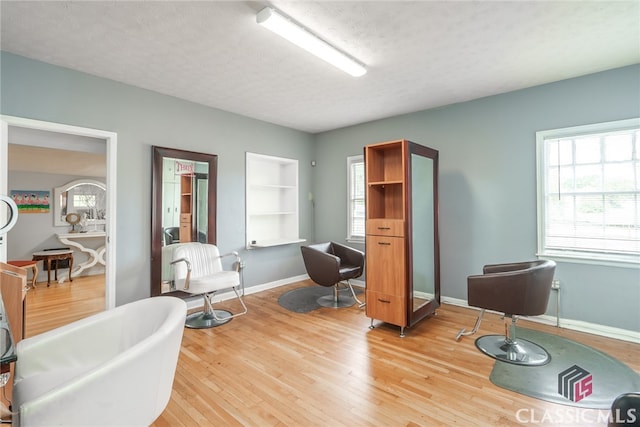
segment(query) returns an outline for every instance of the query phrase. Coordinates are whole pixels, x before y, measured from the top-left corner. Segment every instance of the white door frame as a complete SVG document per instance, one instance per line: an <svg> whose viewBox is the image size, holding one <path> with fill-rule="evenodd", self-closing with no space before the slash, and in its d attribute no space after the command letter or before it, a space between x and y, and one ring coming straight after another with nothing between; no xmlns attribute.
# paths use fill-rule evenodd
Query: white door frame
<svg viewBox="0 0 640 427"><path fill-rule="evenodd" d="M106 196L107 210L108 214L106 222L106 257L107 261L105 269L106 278L105 283L105 309L115 308L116 251L116 190L117 134L113 132L42 121L10 116L0 115L0 194L8 194L8 135L9 127L17 127L82 136L100 139L106 141L106 154L107 168L106 185L107 189ZM7 261L7 236L3 236L5 241L0 246L0 261Z"/></svg>

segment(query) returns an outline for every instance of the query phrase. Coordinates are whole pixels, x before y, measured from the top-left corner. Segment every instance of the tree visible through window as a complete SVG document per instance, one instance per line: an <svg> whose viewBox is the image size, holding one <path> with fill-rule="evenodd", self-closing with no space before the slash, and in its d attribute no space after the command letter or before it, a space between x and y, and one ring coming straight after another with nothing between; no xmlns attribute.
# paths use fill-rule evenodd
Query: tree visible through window
<svg viewBox="0 0 640 427"><path fill-rule="evenodd" d="M640 262L640 118L614 122L541 132L537 132L538 156L538 219L539 251L542 255L617 261Z"/></svg>
<svg viewBox="0 0 640 427"><path fill-rule="evenodd" d="M358 240L363 241L365 236L365 204L364 193L365 189L364 182L364 158L362 154L357 156L351 156L347 158L348 174L348 233L347 240Z"/></svg>

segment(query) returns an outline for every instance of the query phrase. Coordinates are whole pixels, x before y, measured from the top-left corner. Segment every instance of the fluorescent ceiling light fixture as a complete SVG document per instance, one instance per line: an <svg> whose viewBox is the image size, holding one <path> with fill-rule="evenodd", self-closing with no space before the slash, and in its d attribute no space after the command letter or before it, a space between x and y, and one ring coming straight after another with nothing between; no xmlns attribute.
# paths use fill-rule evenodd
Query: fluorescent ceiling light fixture
<svg viewBox="0 0 640 427"><path fill-rule="evenodd" d="M256 15L256 22L294 44L304 49L338 68L355 77L363 76L366 72L365 67L353 59L338 50L274 9L269 7L265 7Z"/></svg>

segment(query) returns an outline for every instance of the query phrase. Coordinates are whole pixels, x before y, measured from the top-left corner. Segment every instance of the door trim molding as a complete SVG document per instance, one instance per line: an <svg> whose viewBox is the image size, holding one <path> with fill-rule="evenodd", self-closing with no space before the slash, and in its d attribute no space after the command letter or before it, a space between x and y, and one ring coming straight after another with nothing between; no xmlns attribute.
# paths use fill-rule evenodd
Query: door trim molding
<svg viewBox="0 0 640 427"><path fill-rule="evenodd" d="M4 115L0 115L0 193L6 193L8 189L8 164L7 160L8 144L8 133L9 127L17 127L89 137L100 139L106 141L106 153L107 169L106 184L107 188L106 197L108 215L106 225L106 257L108 261L105 270L105 309L114 308L116 300L115 295L116 289L115 285L116 275L116 206L117 150L117 133L108 131L24 118ZM6 257L6 243L0 253L0 262Z"/></svg>

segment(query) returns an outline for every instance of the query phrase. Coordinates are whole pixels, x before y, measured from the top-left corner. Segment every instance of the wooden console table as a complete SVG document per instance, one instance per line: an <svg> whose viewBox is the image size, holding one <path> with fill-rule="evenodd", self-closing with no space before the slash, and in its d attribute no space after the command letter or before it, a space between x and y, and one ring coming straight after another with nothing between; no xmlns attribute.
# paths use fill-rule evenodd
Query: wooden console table
<svg viewBox="0 0 640 427"><path fill-rule="evenodd" d="M47 286L50 286L50 281L51 261L56 260L69 260L69 280L72 281L71 273L73 266L73 250L52 250L50 251L42 251L33 253L33 261L37 261L42 260L45 268L47 269ZM55 270L55 280L58 281L58 263L56 263Z"/></svg>

